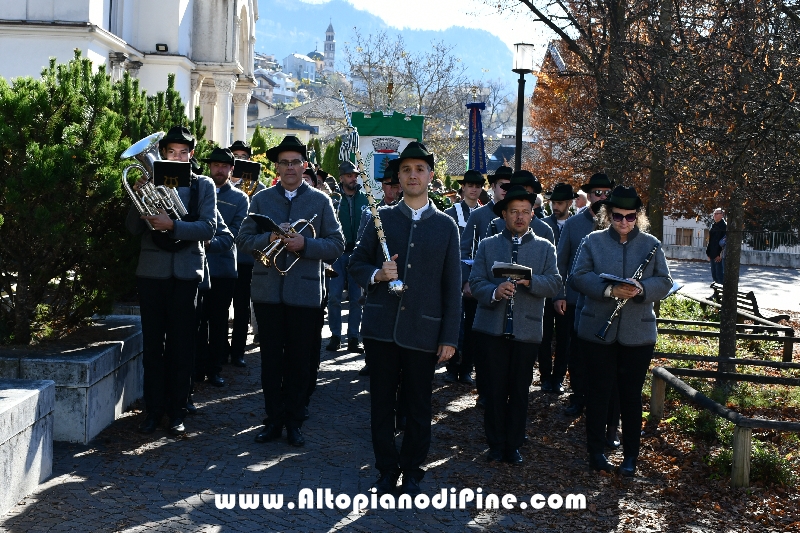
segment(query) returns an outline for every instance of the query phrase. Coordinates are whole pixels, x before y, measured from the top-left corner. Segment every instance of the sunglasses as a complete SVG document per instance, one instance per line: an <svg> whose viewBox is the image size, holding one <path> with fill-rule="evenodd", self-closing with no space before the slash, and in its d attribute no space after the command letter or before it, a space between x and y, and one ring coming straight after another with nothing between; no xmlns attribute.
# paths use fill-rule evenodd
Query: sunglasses
<svg viewBox="0 0 800 533"><path fill-rule="evenodd" d="M627 222L632 223L636 221L637 213L631 213L624 215L620 213L612 212L612 217L615 222L621 222L624 218Z"/></svg>
<svg viewBox="0 0 800 533"><path fill-rule="evenodd" d="M612 192L609 190L594 190L592 191L591 191L594 196L599 197L607 197Z"/></svg>

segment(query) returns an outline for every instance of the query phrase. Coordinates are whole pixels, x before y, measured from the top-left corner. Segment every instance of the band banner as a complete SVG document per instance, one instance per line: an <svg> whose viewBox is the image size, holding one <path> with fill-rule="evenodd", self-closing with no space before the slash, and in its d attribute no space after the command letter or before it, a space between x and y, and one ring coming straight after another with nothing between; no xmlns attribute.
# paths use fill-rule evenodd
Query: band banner
<svg viewBox="0 0 800 533"><path fill-rule="evenodd" d="M486 174L487 170L485 149L482 126L481 114L481 110L485 110L485 103L481 102L466 103L466 107L470 110L469 127L469 168L477 171L482 174Z"/></svg>

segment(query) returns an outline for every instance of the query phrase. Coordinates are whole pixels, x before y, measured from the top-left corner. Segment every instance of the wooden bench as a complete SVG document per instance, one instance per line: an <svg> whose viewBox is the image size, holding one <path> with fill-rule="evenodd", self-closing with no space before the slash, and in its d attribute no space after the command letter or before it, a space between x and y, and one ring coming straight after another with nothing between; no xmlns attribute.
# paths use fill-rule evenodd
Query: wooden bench
<svg viewBox="0 0 800 533"><path fill-rule="evenodd" d="M755 295L752 291L746 293L739 291L737 293L737 309L775 323L780 321L790 319L789 315L778 315L770 317L761 314L759 308ZM723 285L714 282L710 286L714 292L709 299L721 304L723 293Z"/></svg>

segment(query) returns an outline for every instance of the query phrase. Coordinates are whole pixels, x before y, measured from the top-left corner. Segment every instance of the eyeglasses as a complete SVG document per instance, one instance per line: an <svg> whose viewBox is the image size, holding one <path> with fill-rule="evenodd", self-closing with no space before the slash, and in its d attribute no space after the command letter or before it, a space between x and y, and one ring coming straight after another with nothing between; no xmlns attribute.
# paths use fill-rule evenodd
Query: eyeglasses
<svg viewBox="0 0 800 533"><path fill-rule="evenodd" d="M611 190L594 190L592 191L591 191L594 196L599 197L606 197L610 194Z"/></svg>
<svg viewBox="0 0 800 533"><path fill-rule="evenodd" d="M621 222L624 218L627 222L632 223L636 221L637 213L630 213L626 215L620 214L622 213L612 212L612 217L615 222Z"/></svg>
<svg viewBox="0 0 800 533"><path fill-rule="evenodd" d="M295 167L300 165L304 162L303 161L299 159L295 159L290 161L284 160L282 160L278 161L278 165L285 168L290 167Z"/></svg>

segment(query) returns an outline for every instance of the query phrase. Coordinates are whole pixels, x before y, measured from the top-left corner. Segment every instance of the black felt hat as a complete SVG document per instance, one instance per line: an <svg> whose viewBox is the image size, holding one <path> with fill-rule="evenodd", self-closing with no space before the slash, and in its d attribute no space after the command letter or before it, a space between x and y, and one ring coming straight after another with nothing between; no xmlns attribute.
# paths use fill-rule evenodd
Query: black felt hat
<svg viewBox="0 0 800 533"><path fill-rule="evenodd" d="M202 162L209 164L213 162L223 163L233 165L235 164L235 159L230 149L226 148L214 148L210 155L206 158L201 159Z"/></svg>
<svg viewBox="0 0 800 533"><path fill-rule="evenodd" d="M385 170L382 177L375 180L389 185L399 184L399 178L398 174L399 164L399 159L393 159L388 162Z"/></svg>
<svg viewBox="0 0 800 533"><path fill-rule="evenodd" d="M571 200L577 198L578 195L572 189L571 185L564 183L559 183L555 185L553 190L549 197L550 201L558 201Z"/></svg>
<svg viewBox="0 0 800 533"><path fill-rule="evenodd" d="M190 146L191 149L194 149L196 141L189 129L183 126L176 126L171 128L170 128L166 135L159 141L159 148L165 148L168 144L173 143L184 144Z"/></svg>
<svg viewBox="0 0 800 533"><path fill-rule="evenodd" d="M513 169L507 166L503 165L496 169L493 175L489 175L488 178L489 183L491 184L495 183L498 179L510 179L513 174Z"/></svg>
<svg viewBox="0 0 800 533"><path fill-rule="evenodd" d="M280 144L266 151L267 158L273 163L277 163L280 153L291 151L301 153L303 160L307 160L307 151L306 147L296 136L288 135L282 140Z"/></svg>
<svg viewBox="0 0 800 533"><path fill-rule="evenodd" d="M357 167L350 161L344 161L339 164L339 176L346 174L359 174Z"/></svg>
<svg viewBox="0 0 800 533"><path fill-rule="evenodd" d="M501 185L504 190L510 190L510 187L517 185L532 187L535 194L542 193L542 187L538 179L528 170L521 170L513 173L510 179L510 183Z"/></svg>
<svg viewBox="0 0 800 533"><path fill-rule="evenodd" d="M502 217L502 211L505 210L508 204L512 200L528 200L531 204L532 208L536 200L536 194L530 193L521 185L513 185L507 188L503 187L507 192L503 200L495 204L492 208L497 217Z"/></svg>
<svg viewBox="0 0 800 533"><path fill-rule="evenodd" d="M320 168L319 167L316 171L316 175L322 179L325 180L329 175L328 173Z"/></svg>
<svg viewBox="0 0 800 533"><path fill-rule="evenodd" d="M612 193L606 201L606 205L610 207L615 207L628 210L637 210L644 204L634 188L620 185L613 189Z"/></svg>
<svg viewBox="0 0 800 533"><path fill-rule="evenodd" d="M429 165L432 171L433 170L435 161L434 159L434 155L428 151L424 144L419 142L413 141L408 144L401 153L398 159L398 166L403 159L418 159L425 160Z"/></svg>
<svg viewBox="0 0 800 533"><path fill-rule="evenodd" d="M483 186L486 181L484 177L481 173L474 169L470 169L465 172L464 176L456 180L457 181L462 184L467 183L474 183Z"/></svg>
<svg viewBox="0 0 800 533"><path fill-rule="evenodd" d="M303 175L307 175L311 178L314 183L316 183L317 178L317 174L316 173L311 167L307 168L303 171Z"/></svg>
<svg viewBox="0 0 800 533"><path fill-rule="evenodd" d="M614 187L614 181L610 180L606 174L602 173L597 173L592 175L588 182L583 185L579 188L588 194L592 189L601 188L606 188L610 189Z"/></svg>
<svg viewBox="0 0 800 533"><path fill-rule="evenodd" d="M251 146L245 141L237 140L229 148L230 152L237 151L246 151L250 157L252 154Z"/></svg>

